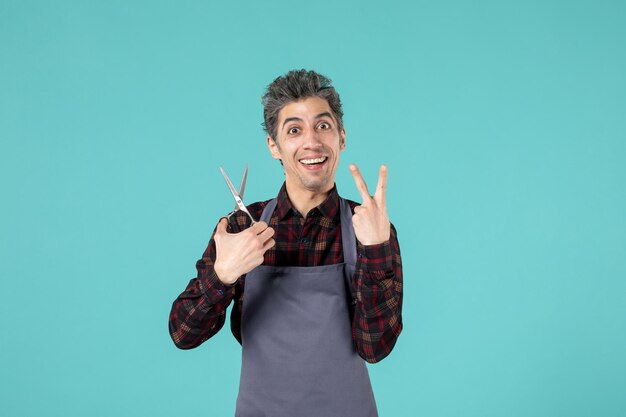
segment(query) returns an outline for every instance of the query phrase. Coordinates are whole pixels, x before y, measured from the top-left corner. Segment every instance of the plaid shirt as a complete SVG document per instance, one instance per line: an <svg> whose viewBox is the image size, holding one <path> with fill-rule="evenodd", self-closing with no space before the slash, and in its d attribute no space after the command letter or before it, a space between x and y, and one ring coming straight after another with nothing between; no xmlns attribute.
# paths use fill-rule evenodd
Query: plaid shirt
<svg viewBox="0 0 626 417"><path fill-rule="evenodd" d="M362 358L371 363L380 361L391 352L402 329L402 269L400 252L395 229L392 224L390 240L381 244L365 246L357 242L358 257L352 284L352 335L357 351ZM305 218L292 207L284 183L278 195L277 207L271 218L270 226L274 228L276 245L265 253L263 264L273 266L315 266L343 263L338 193L335 187L324 202L310 211ZM171 337L178 348L187 349L196 347L214 335L223 327L227 306L234 301L231 313L231 332L241 344L241 320L245 283L245 274L233 286L225 286L218 278L213 267L216 256L215 242L212 237L202 258L196 264L198 276L192 279L183 293L174 301L170 315L169 328ZM241 210L230 218L229 232L236 233L250 226L250 219ZM248 209L254 218L260 218L264 207L269 201L253 203ZM354 202L348 201L352 210L358 205Z"/></svg>

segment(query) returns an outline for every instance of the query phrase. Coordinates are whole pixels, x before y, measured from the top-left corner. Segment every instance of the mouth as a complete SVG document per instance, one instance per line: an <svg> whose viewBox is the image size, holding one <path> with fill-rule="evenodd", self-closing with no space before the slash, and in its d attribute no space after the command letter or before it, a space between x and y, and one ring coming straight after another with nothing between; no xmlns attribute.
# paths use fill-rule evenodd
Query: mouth
<svg viewBox="0 0 626 417"><path fill-rule="evenodd" d="M325 156L320 156L322 157L312 158L304 158L299 160L300 164L302 164L305 169L310 170L320 169L326 162L329 158Z"/></svg>

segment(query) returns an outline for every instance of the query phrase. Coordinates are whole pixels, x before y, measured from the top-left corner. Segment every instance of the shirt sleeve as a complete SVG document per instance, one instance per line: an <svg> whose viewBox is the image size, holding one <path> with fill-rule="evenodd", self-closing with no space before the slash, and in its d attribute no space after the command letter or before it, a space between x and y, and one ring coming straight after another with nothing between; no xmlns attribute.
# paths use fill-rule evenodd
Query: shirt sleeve
<svg viewBox="0 0 626 417"><path fill-rule="evenodd" d="M233 299L243 292L236 288L242 284L238 281L233 286L228 286L222 283L217 276L213 267L216 256L216 249L213 237L215 230L201 259L196 262L197 277L192 279L184 290L173 303L169 319L169 331L172 339L177 347L183 349L190 349L196 347L214 335L223 327L227 308Z"/></svg>
<svg viewBox="0 0 626 417"><path fill-rule="evenodd" d="M358 256L353 283L354 309L354 318L352 324L352 331L357 351L362 358L371 363L379 362L391 352L402 330L402 264L395 226L391 225L390 239L383 243L375 245L363 245L358 243Z"/></svg>

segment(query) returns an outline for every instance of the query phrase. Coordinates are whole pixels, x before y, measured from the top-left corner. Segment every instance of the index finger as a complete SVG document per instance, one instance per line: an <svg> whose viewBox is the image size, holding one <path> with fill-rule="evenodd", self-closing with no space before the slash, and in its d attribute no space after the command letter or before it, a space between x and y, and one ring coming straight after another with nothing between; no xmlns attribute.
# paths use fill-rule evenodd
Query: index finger
<svg viewBox="0 0 626 417"><path fill-rule="evenodd" d="M255 234L257 235L261 233L268 228L268 224L267 223L263 221L258 221L260 222L256 222L251 226L250 226L248 230L250 230Z"/></svg>
<svg viewBox="0 0 626 417"><path fill-rule="evenodd" d="M358 168L355 164L350 164L349 168L355 181L358 190L364 202L365 202L371 199L371 197L366 184Z"/></svg>

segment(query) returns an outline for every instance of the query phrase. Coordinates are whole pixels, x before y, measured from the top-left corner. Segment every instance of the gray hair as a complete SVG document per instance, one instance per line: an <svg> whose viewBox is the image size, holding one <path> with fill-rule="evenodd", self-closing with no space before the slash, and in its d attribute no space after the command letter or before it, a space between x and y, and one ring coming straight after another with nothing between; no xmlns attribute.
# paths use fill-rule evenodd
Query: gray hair
<svg viewBox="0 0 626 417"><path fill-rule="evenodd" d="M330 108L337 121L339 131L343 130L343 114L342 107L339 95L333 86L330 79L314 71L302 70L293 70L284 75L277 78L267 87L266 91L261 100L264 108L264 120L263 127L266 133L276 142L277 132L278 115L281 109L286 105L292 102L311 97L318 97L324 99L328 102Z"/></svg>

